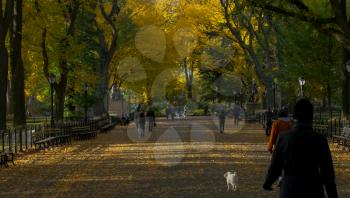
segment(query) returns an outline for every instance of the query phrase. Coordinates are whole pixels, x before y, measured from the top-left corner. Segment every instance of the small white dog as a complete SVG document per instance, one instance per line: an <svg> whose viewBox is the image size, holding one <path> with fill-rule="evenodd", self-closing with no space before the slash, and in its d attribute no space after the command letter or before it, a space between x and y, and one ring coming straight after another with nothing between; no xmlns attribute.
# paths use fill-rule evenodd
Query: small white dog
<svg viewBox="0 0 350 198"><path fill-rule="evenodd" d="M237 171L229 171L224 174L225 179L226 177L227 186L227 190L228 192L231 188L231 185L234 192L235 191L238 189L238 176L236 172Z"/></svg>

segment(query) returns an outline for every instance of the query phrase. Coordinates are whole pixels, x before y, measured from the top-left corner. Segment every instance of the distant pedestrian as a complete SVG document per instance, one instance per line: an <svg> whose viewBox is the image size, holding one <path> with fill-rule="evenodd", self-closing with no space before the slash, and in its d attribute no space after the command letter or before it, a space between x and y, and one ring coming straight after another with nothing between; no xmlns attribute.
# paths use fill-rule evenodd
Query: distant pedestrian
<svg viewBox="0 0 350 198"><path fill-rule="evenodd" d="M270 108L268 108L268 109L265 113L265 119L266 117L265 124L265 133L267 137L270 136L271 131L272 127L272 122L274 115Z"/></svg>
<svg viewBox="0 0 350 198"><path fill-rule="evenodd" d="M169 106L167 106L166 111L166 116L167 120L168 120L171 114L171 111Z"/></svg>
<svg viewBox="0 0 350 198"><path fill-rule="evenodd" d="M142 110L140 111L139 120L139 133L141 137L144 137L145 128L146 116L144 111Z"/></svg>
<svg viewBox="0 0 350 198"><path fill-rule="evenodd" d="M137 131L139 132L139 123L140 115L140 111L137 109L134 113L134 122L136 126Z"/></svg>
<svg viewBox="0 0 350 198"><path fill-rule="evenodd" d="M235 104L233 109L234 125L235 127L239 127L239 120L242 109L241 108L238 104Z"/></svg>
<svg viewBox="0 0 350 198"><path fill-rule="evenodd" d="M279 196L281 198L325 198L324 187L329 198L337 198L338 196L335 181L335 174L333 166L331 153L326 138L320 134L313 131L312 125L313 115L313 105L306 99L301 99L295 104L293 117L297 120L297 122L292 130L279 134L277 140L276 147L274 151L269 169L263 187L266 190L272 190L271 186L281 174L283 169L284 174Z"/></svg>
<svg viewBox="0 0 350 198"><path fill-rule="evenodd" d="M187 105L185 105L183 109L183 117L186 118L186 116L188 109Z"/></svg>
<svg viewBox="0 0 350 198"><path fill-rule="evenodd" d="M175 115L175 111L174 106L170 106L170 111L171 119L174 120Z"/></svg>
<svg viewBox="0 0 350 198"><path fill-rule="evenodd" d="M153 127L155 126L155 114L152 108L149 108L147 112L146 113L148 124L149 127L148 128L149 131L153 131Z"/></svg>
<svg viewBox="0 0 350 198"><path fill-rule="evenodd" d="M220 111L220 112L218 116L219 120L219 129L220 133L223 133L224 132L224 128L225 124L226 114L224 110Z"/></svg>

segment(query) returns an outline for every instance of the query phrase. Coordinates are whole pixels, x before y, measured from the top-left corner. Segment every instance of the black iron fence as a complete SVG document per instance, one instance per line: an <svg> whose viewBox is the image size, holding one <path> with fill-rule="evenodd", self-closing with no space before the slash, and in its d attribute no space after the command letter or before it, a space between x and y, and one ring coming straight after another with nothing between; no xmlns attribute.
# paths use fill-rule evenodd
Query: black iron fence
<svg viewBox="0 0 350 198"><path fill-rule="evenodd" d="M34 142L50 137L56 136L61 136L65 135L74 136L74 132L73 128L80 127L86 127L90 130L97 130L101 129L105 125L113 123L118 124L117 119L116 118L112 119L110 117L106 118L101 118L93 120L86 121L67 121L63 123L56 123L53 127L46 123L29 125L21 127L18 127L0 131L0 152L13 152L15 153L25 151L34 148Z"/></svg>
<svg viewBox="0 0 350 198"><path fill-rule="evenodd" d="M319 133L327 137L331 137L335 135L341 135L344 128L349 128L350 126L350 125L349 121L345 121L340 119L314 119L313 122L313 127L314 131ZM265 113L258 113L256 119L264 128L266 124L266 117Z"/></svg>

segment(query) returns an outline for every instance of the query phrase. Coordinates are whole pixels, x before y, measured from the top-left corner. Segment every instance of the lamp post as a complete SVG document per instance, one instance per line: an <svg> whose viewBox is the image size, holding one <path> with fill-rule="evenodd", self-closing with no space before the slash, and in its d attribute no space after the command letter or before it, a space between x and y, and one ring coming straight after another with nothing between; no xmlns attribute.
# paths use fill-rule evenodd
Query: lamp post
<svg viewBox="0 0 350 198"><path fill-rule="evenodd" d="M238 100L240 105L242 106L243 100L243 94L242 90L240 90L239 95L239 96Z"/></svg>
<svg viewBox="0 0 350 198"><path fill-rule="evenodd" d="M304 98L304 92L303 88L305 84L305 80L304 77L300 76L302 77L299 77L299 80L298 78L301 92L301 98Z"/></svg>
<svg viewBox="0 0 350 198"><path fill-rule="evenodd" d="M84 107L84 120L85 124L86 124L88 120L87 111L87 94L89 87L90 86L86 83L85 82L83 86L84 92L84 96L85 100Z"/></svg>
<svg viewBox="0 0 350 198"><path fill-rule="evenodd" d="M106 109L107 113L106 111L108 118L109 116L110 103L111 99L112 101L116 98L113 97L115 97L114 92L115 94L114 90L114 86L113 84L112 91L112 96L110 93L110 89L108 88L106 88L105 93L106 100L105 98L106 105Z"/></svg>
<svg viewBox="0 0 350 198"><path fill-rule="evenodd" d="M131 108L131 93L128 89L127 91L128 97L128 105L127 103L128 107L128 116L126 117L129 117L131 112L130 110Z"/></svg>
<svg viewBox="0 0 350 198"><path fill-rule="evenodd" d="M274 81L272 85L273 93L273 109L276 109L276 90L277 86L275 82Z"/></svg>
<svg viewBox="0 0 350 198"><path fill-rule="evenodd" d="M253 80L252 89L252 95L253 109L253 115L255 115L255 97L256 91L257 93L256 86L257 86L255 80Z"/></svg>
<svg viewBox="0 0 350 198"><path fill-rule="evenodd" d="M124 95L122 90L121 92L120 90L121 98L122 112L122 117L124 117L124 102L123 95Z"/></svg>
<svg viewBox="0 0 350 198"><path fill-rule="evenodd" d="M51 73L50 72L48 80L50 84L51 100L51 121L50 125L51 123L51 128L54 127L54 116L53 101L54 91L53 86L55 82L56 78L55 80L55 75Z"/></svg>
<svg viewBox="0 0 350 198"><path fill-rule="evenodd" d="M235 105L237 102L237 91L235 89L233 92L234 100Z"/></svg>

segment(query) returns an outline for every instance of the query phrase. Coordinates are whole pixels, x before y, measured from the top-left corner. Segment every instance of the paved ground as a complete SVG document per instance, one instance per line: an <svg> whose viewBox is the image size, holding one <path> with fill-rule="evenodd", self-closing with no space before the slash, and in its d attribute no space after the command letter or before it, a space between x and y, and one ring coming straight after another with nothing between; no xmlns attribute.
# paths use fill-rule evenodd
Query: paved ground
<svg viewBox="0 0 350 198"><path fill-rule="evenodd" d="M261 187L266 171L270 156L266 151L266 140L260 126L255 124L247 124L241 123L241 128L235 128L229 119L226 128L227 134L217 134L216 120L209 117L197 117L192 119L169 121L163 119L158 121L156 129L151 133L146 132L145 138L138 138L133 125L126 127L118 127L106 134L100 134L97 139L86 141L78 141L67 147L60 147L23 156L16 161L16 166L12 166L8 169L0 168L0 198L24 197L47 198L92 197L182 197L277 197L278 191L264 192ZM340 150L332 145L332 150L336 168L338 189L341 197L350 197L350 152ZM235 192L226 192L226 184L223 174L229 170L237 170L239 177L239 190Z"/></svg>

